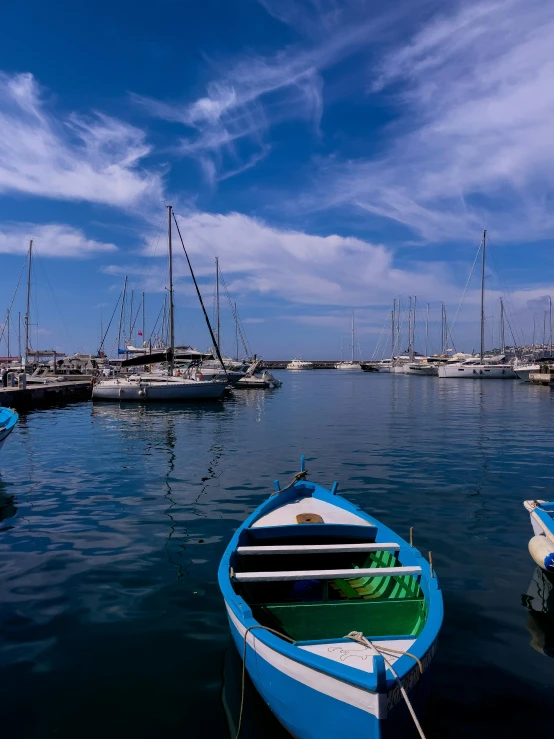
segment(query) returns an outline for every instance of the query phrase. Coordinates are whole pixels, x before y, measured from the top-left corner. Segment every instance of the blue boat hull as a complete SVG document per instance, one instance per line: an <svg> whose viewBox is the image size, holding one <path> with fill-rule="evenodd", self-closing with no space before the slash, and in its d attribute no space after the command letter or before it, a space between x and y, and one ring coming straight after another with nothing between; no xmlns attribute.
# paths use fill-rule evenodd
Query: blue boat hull
<svg viewBox="0 0 554 739"><path fill-rule="evenodd" d="M340 739L343 735L349 739L407 739L418 736L413 721L402 699L388 712L386 718L380 718L369 710L363 710L313 688L277 668L248 643L246 654L246 667L255 687L278 720L295 739ZM429 693L432 670L429 666L408 694L413 707L420 719ZM242 659L244 652L244 636L240 634L230 615L229 622L232 637ZM386 706L386 696L381 696L381 712ZM368 693L368 703L378 696Z"/></svg>
<svg viewBox="0 0 554 739"><path fill-rule="evenodd" d="M0 450L1 450L5 442L15 426L19 418L18 414L11 410L6 408L0 408Z"/></svg>

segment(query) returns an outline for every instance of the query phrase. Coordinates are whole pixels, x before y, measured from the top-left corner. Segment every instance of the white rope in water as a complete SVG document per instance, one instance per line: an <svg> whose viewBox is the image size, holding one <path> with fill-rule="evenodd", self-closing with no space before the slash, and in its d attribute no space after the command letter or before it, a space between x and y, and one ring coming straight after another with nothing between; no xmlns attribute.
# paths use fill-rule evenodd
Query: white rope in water
<svg viewBox="0 0 554 739"><path fill-rule="evenodd" d="M344 637L352 640L365 646L376 654L382 656L386 664L399 686L402 695L417 729L421 739L426 739L420 724L406 692L400 679L383 652L390 652L410 656L417 662L421 673L423 672L420 660L414 655L408 652L404 652L386 647L384 648L377 647L360 632L352 631Z"/></svg>

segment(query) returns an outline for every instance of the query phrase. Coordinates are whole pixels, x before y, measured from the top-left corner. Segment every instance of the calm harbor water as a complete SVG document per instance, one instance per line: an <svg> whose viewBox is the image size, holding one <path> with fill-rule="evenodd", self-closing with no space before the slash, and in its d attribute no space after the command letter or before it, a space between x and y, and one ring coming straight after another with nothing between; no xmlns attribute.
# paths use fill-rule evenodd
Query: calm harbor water
<svg viewBox="0 0 554 739"><path fill-rule="evenodd" d="M548 615L532 618L526 594L536 570L526 548L532 529L521 502L527 498L554 497L554 395L549 389L512 382L447 381L434 378L327 371L279 374L284 387L273 391L244 391L222 405L141 407L86 403L25 414L0 455L0 727L9 739L158 737L171 730L186 738L227 738L238 709L240 662L232 650L216 576L219 559L234 529L270 492L274 477L288 483L304 452L311 478L327 485L338 479L340 491L406 537L413 525L416 545L426 552L431 549L444 594L446 614L436 665L433 699L425 725L427 737L510 737L551 728L550 704L554 682L554 661L540 649L554 646L554 626L548 634ZM249 693L244 737L283 737L283 732Z"/></svg>

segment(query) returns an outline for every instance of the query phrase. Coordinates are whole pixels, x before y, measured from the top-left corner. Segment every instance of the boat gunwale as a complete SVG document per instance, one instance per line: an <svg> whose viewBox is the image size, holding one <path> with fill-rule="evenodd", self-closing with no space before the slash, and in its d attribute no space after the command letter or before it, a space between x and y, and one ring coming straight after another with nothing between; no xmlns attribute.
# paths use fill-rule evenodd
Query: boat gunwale
<svg viewBox="0 0 554 739"><path fill-rule="evenodd" d="M288 490L268 498L257 507L235 532L224 553L218 571L219 584L227 607L237 620L247 629L260 624L253 616L251 608L242 597L235 592L229 575L231 555L235 553L239 543L240 534L268 512L288 503L307 487L311 488L312 495L355 514L377 528L376 543L390 541L390 537L394 537L400 545L398 559L404 564L413 564L422 567L419 581L427 608L427 617L421 632L416 638L410 652L421 660L432 650L437 640L443 619L443 600L436 574L432 578L430 565L418 550L379 521L363 511L356 505L316 483L306 481L299 483ZM387 693L396 685L395 679L386 674L386 687L378 683L378 670L368 673L333 661L298 647L299 642L290 643L262 628L252 630L249 634L256 640L285 657L314 670L373 693ZM403 654L395 663L395 670L402 680L415 669L419 669L413 658Z"/></svg>

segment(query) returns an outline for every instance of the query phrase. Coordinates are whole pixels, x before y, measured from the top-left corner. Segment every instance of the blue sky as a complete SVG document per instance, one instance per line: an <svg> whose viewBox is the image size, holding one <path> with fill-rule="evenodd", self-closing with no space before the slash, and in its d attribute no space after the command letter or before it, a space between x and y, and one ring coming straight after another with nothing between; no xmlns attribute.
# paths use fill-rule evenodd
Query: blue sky
<svg viewBox="0 0 554 739"><path fill-rule="evenodd" d="M10 305L30 237L38 254L33 280L33 346L90 352L97 349L101 306L105 322L116 303L125 275L136 294L146 291L147 335L166 294L165 203L173 203L210 311L213 301L213 262L216 254L255 351L267 357L337 357L354 308L362 352L369 357L387 321L393 297L417 295L419 306L431 303L431 349L438 350L440 302L446 303L457 349L471 349L478 344L478 282L474 274L458 307L484 226L488 229L492 253L488 270L487 343L496 344L501 290L517 341L531 340L533 317L541 326L553 287L553 213L554 7L538 0L517 0L444 3L431 0L400 0L387 4L358 0L227 0L137 2L51 3L26 0L3 7L0 34L0 295L0 317ZM210 344L182 257L177 258L177 332L179 341L203 348ZM223 349L234 352L234 330L227 310L223 318ZM13 303L12 318L24 310L21 288ZM423 320L418 321L418 348L423 350Z"/></svg>

